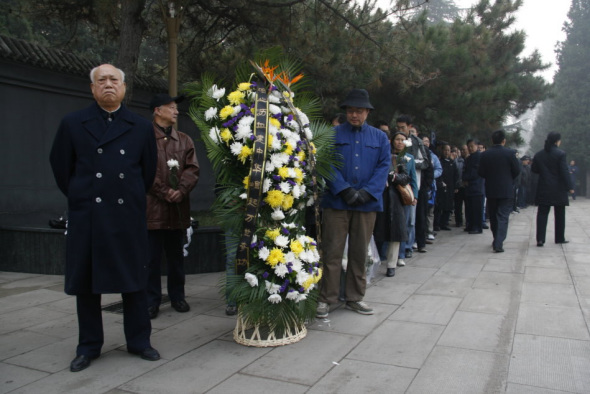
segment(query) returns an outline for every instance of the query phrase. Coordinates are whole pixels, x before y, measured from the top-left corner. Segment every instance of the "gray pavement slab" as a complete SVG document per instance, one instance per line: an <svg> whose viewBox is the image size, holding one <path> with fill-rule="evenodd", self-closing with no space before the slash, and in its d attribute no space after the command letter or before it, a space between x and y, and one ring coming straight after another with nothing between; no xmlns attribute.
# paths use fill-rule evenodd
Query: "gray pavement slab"
<svg viewBox="0 0 590 394"><path fill-rule="evenodd" d="M164 303L157 319L153 320L152 343L160 352L163 359L150 363L127 353L121 315L103 311L105 341L101 356L85 371L69 373L69 362L74 358L78 334L76 319L75 298L64 294L62 276L0 272L0 393L108 393L112 394L147 393L365 393L472 393L550 394L590 392L590 202L582 197L568 207L566 234L571 243L559 246L552 242L552 217L548 226L547 243L541 248L535 246L535 206L510 216L510 227L504 253L491 253L491 231L473 237L458 229L439 233L434 244L427 245L428 253L415 253L392 279L384 277L385 267L379 266L364 298L375 310L375 315L364 316L345 309L341 303L334 305L327 319L309 321L307 337L295 344L274 348L245 347L234 342L232 333L237 318L225 315L225 303L218 286L225 273L188 275L185 290L192 311L180 314ZM103 295L102 306L122 301L119 293Z"/></svg>

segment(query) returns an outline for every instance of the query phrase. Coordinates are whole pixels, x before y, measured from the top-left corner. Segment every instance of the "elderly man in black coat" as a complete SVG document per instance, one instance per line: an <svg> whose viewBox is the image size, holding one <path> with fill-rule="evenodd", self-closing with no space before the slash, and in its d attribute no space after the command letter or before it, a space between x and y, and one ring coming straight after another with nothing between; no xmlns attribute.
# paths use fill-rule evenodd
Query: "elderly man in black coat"
<svg viewBox="0 0 590 394"><path fill-rule="evenodd" d="M545 140L544 149L536 153L534 157L531 170L539 175L535 201L538 206L537 217L537 227L536 232L537 246L541 247L545 244L546 228L550 209L552 205L554 209L554 222L555 230L554 239L557 244L569 242L565 240L565 207L569 204L568 191L573 194L574 190L574 185L568 170L565 152L557 148L561 145L561 135L557 132L550 132Z"/></svg>
<svg viewBox="0 0 590 394"><path fill-rule="evenodd" d="M95 100L88 108L66 115L61 122L51 150L50 160L57 185L67 198L69 216L66 245L65 293L76 296L79 328L79 340L75 359L71 362L70 371L75 372L88 368L92 359L99 357L104 340L101 311L101 293L122 293L124 312L124 329L128 352L150 361L159 360L159 353L150 345L151 325L148 313L146 289L148 271L146 207L146 192L150 189L156 172L157 152L153 130L150 122L128 110L122 103L125 93L124 73L112 65L104 64L91 70L91 90Z"/></svg>
<svg viewBox="0 0 590 394"><path fill-rule="evenodd" d="M503 243L506 238L509 220L509 216L512 211L514 196L514 181L520 172L520 166L514 150L504 147L506 140L506 136L504 130L498 130L492 133L492 141L494 145L489 149L481 153L478 175L485 179L485 189L490 220L491 229L494 239L492 247L495 253L504 252Z"/></svg>

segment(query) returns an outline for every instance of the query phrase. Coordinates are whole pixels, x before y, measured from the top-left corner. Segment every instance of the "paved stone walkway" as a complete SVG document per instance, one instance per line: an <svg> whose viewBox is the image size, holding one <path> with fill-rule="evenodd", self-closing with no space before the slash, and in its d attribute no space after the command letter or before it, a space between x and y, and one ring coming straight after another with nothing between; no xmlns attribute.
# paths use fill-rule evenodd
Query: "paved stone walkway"
<svg viewBox="0 0 590 394"><path fill-rule="evenodd" d="M567 210L567 245L553 244L553 221L549 222L546 247L536 248L534 224L536 209L531 207L511 216L509 239L502 254L491 253L491 233L485 229L483 235L469 235L457 228L439 234L439 238L426 254L417 254L392 278L385 278L383 266L365 298L377 310L374 316L363 316L340 307L331 313L328 319L315 321L309 328L308 336L297 344L276 348L249 348L234 343L231 336L236 319L225 316L223 302L216 287L222 273L193 275L187 278L187 299L193 310L181 315L165 305L153 323L152 343L163 356L159 362L147 362L125 352L121 315L104 312L105 340L102 356L93 362L90 368L78 373L69 373L69 363L74 356L77 339L75 299L63 294L63 277L5 272L0 272L0 393L355 393L520 393L590 393L590 213L590 201L578 198ZM119 295L104 296L104 304L120 301Z"/></svg>

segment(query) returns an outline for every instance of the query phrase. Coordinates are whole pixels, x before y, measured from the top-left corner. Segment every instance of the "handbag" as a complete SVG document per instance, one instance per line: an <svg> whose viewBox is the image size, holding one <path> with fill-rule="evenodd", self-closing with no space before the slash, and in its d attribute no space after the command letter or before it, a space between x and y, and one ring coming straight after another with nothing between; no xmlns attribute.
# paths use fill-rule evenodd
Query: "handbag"
<svg viewBox="0 0 590 394"><path fill-rule="evenodd" d="M397 191L399 192L401 201L404 206L408 205L412 205L412 204L414 200L414 195L411 187L409 184L404 186L397 184L396 187Z"/></svg>

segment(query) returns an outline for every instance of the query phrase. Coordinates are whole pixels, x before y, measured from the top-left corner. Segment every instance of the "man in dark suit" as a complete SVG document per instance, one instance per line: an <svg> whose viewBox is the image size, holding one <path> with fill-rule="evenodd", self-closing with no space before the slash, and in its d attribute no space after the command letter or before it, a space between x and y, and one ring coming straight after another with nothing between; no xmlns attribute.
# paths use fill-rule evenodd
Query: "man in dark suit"
<svg viewBox="0 0 590 394"><path fill-rule="evenodd" d="M493 251L497 253L504 252L503 243L506 238L509 220L509 216L512 210L514 197L514 180L520 172L520 166L514 150L504 147L506 140L506 136L504 130L498 130L492 133L492 141L494 145L489 149L481 153L478 175L485 179L485 189L492 233L494 238L493 245Z"/></svg>
<svg viewBox="0 0 590 394"><path fill-rule="evenodd" d="M104 341L101 310L101 293L122 293L124 312L124 329L128 352L150 361L158 360L161 356L150 344L151 327L146 296L148 249L146 213L146 192L150 189L156 172L157 152L153 129L150 122L128 110L122 103L126 90L123 72L111 65L105 64L93 69L90 74L92 93L96 102L85 109L66 115L61 122L51 150L50 160L57 185L67 198L69 216L66 245L65 293L76 296L79 330L79 340L75 358L70 365L71 372L78 372L88 367L93 359L98 358Z"/></svg>
<svg viewBox="0 0 590 394"><path fill-rule="evenodd" d="M465 187L465 207L466 226L465 230L472 234L482 234L483 201L484 185L483 179L478 174L481 153L478 150L478 142L470 138L466 144L469 154L465 160L462 177Z"/></svg>

